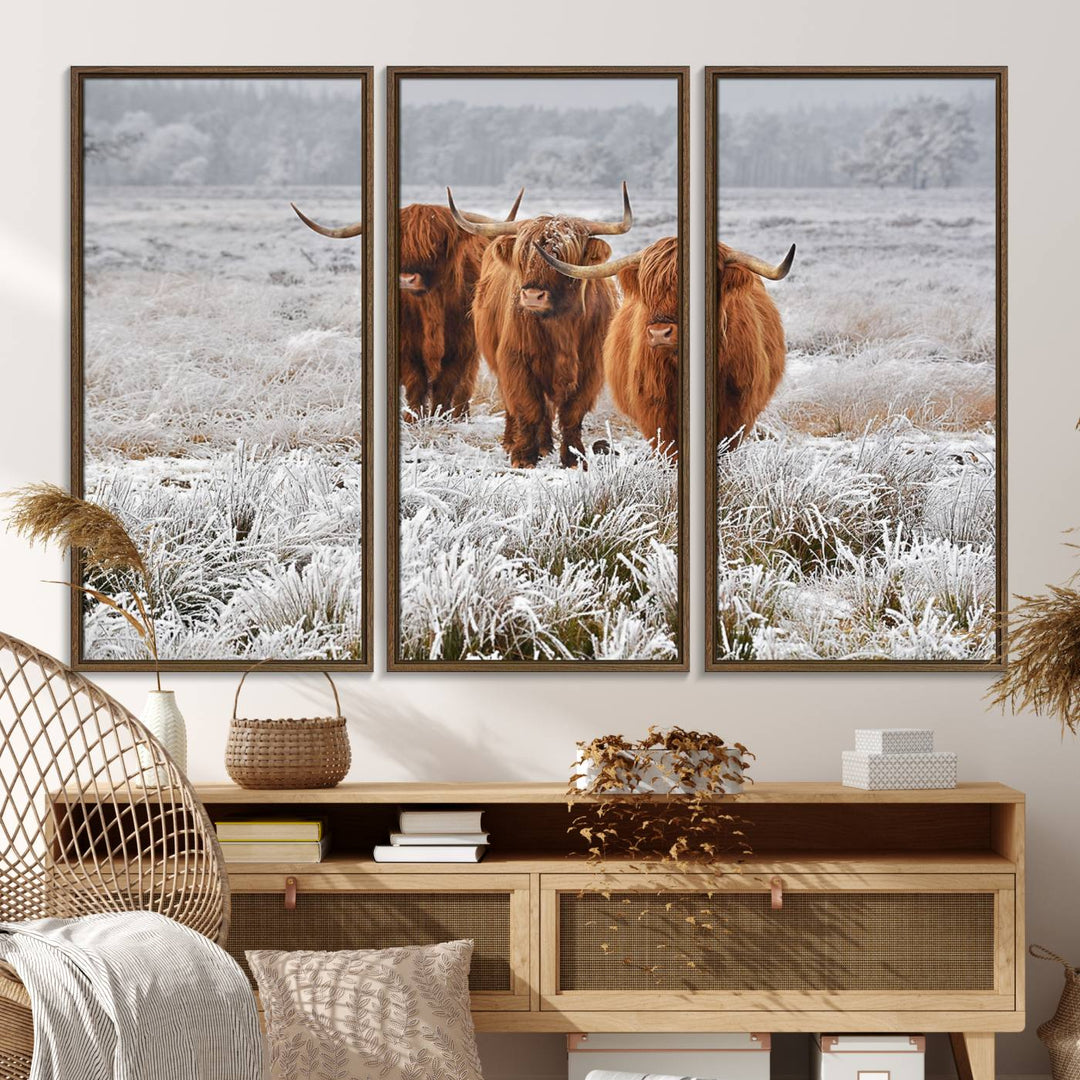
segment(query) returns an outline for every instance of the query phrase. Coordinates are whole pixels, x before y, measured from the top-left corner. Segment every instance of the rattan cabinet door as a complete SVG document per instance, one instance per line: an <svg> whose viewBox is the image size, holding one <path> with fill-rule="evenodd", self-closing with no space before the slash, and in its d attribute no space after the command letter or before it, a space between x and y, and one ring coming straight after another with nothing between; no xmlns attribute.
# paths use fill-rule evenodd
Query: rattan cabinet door
<svg viewBox="0 0 1080 1080"><path fill-rule="evenodd" d="M368 873L316 871L296 874L297 888L295 908L286 907L284 874L230 873L232 920L226 948L250 976L244 955L246 949L319 950L354 949L429 944L469 938L474 944L470 981L473 1011L528 1010L529 912L529 880L528 875Z"/></svg>
<svg viewBox="0 0 1080 1080"><path fill-rule="evenodd" d="M656 874L648 875L544 875L541 879L541 1009L562 1011L719 1009L728 1010L958 1011L1015 1009L1014 937L1015 879L1012 874L782 874L778 908L773 906L772 876L746 873L721 876Z"/></svg>

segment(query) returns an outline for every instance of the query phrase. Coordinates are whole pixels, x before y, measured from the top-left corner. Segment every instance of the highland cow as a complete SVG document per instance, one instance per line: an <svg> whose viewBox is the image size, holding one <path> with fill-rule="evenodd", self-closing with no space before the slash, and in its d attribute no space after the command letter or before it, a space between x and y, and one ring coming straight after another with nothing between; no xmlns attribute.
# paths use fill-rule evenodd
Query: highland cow
<svg viewBox="0 0 1080 1080"><path fill-rule="evenodd" d="M615 403L657 448L676 454L679 444L680 416L678 238L666 237L635 253L600 265L573 266L540 252L548 263L563 274L576 280L598 280L617 275L624 299L607 332L603 350L605 377ZM717 369L716 420L717 442L728 446L750 431L780 382L785 366L785 340L778 311L760 279L780 280L789 272L795 253L795 245L777 267L718 243Z"/></svg>
<svg viewBox="0 0 1080 1080"><path fill-rule="evenodd" d="M557 415L561 437L560 460L564 468L585 463L581 426L603 386L602 344L617 305L617 293L612 281L571 282L546 264L540 251L576 266L606 262L612 250L600 236L626 233L634 221L624 182L622 221L606 222L567 216L542 216L519 222L478 224L458 212L448 188L451 213L463 231L493 240L484 254L472 309L480 349L497 377L506 413L503 443L514 467L531 468L553 448L552 418Z"/></svg>
<svg viewBox="0 0 1080 1080"><path fill-rule="evenodd" d="M467 417L481 358L469 309L479 275L481 258L489 241L460 231L447 208L436 205L412 204L399 210L399 376L404 389L409 419L437 412L455 418ZM311 228L325 236L343 239L361 234L362 224L331 229L317 224L292 205L299 217ZM506 221L514 221L523 193L521 189ZM493 223L493 219L478 215L468 215L472 223Z"/></svg>

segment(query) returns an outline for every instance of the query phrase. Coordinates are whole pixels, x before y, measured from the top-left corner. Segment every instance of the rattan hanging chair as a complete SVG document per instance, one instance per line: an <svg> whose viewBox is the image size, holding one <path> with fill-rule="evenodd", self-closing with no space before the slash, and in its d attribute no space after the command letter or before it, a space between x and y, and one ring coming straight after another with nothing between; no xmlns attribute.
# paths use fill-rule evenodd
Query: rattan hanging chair
<svg viewBox="0 0 1080 1080"><path fill-rule="evenodd" d="M128 711L96 686L45 653L0 632L0 922L139 910L163 913L222 944L227 933L228 887L220 847L208 818L192 788L161 746ZM33 1048L30 999L14 971L0 963L0 1080L26 1080Z"/></svg>

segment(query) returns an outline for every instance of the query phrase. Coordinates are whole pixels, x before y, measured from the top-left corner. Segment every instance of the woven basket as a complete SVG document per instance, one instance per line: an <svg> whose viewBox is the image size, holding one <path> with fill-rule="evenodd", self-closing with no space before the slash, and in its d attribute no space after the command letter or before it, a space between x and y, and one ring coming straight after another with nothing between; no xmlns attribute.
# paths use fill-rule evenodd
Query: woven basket
<svg viewBox="0 0 1080 1080"><path fill-rule="evenodd" d="M1037 1033L1049 1051L1053 1080L1080 1080L1080 971L1058 955L1038 945L1032 945L1029 950L1032 956L1061 963L1065 970L1065 986L1054 1016L1039 1027Z"/></svg>
<svg viewBox="0 0 1080 1080"><path fill-rule="evenodd" d="M327 672L323 672L334 692L335 716L317 718L255 719L237 718L240 691L247 676L255 667L244 673L237 688L225 757L226 770L235 783L247 789L296 789L333 787L343 779L349 770L351 758L345 719L341 714L340 702L335 684Z"/></svg>

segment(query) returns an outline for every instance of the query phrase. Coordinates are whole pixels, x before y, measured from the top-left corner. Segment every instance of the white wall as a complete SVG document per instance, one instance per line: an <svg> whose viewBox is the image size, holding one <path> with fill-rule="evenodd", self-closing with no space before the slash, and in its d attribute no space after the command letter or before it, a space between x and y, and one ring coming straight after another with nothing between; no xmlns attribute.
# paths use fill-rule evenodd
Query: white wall
<svg viewBox="0 0 1080 1080"><path fill-rule="evenodd" d="M0 490L38 478L67 483L68 421L68 64L375 64L378 208L383 204L383 64L688 63L692 68L693 273L700 288L703 245L703 66L707 64L1009 64L1010 244L1009 518L1010 586L1029 593L1073 570L1062 531L1078 523L1080 373L1072 322L1077 307L1075 254L1080 248L1079 150L1075 119L1080 73L1075 56L1080 8L1046 0L914 0L887 6L859 0L764 0L729 5L701 0L521 3L372 3L318 0L285 6L254 0L187 0L153 5L142 0L11 2L5 5L0 53L0 373ZM933 724L941 747L960 751L962 779L998 778L1029 792L1029 937L1080 960L1080 865L1075 840L1080 802L1080 747L1045 720L986 712L986 678L964 674L703 674L703 457L692 459L692 672L688 675L348 675L341 679L354 748L353 779L562 779L577 739L616 728L633 735L653 721L707 726L754 748L761 779L831 779L857 724ZM0 626L66 657L66 594L39 580L62 575L61 560L0 532ZM172 676L191 729L191 773L196 780L220 779L233 676ZM1046 1073L1048 1069L1033 1028L1053 1010L1062 978L1052 965L1029 962L1029 1032L999 1039L1000 1073ZM550 1039L507 1044L489 1040L493 1076L546 1076L561 1052ZM251 703L299 715L324 693L319 679L279 674L251 681ZM692 386L694 447L702 435L702 309L694 290ZM107 689L138 711L151 679L134 675L101 678ZM384 337L382 276L376 275L376 342ZM384 472L383 417L376 415L376 477ZM377 346L375 401L383 401L382 354ZM375 655L384 655L384 627L379 619ZM376 480L375 506L384 503L384 485ZM385 250L378 222L375 251Z"/></svg>

